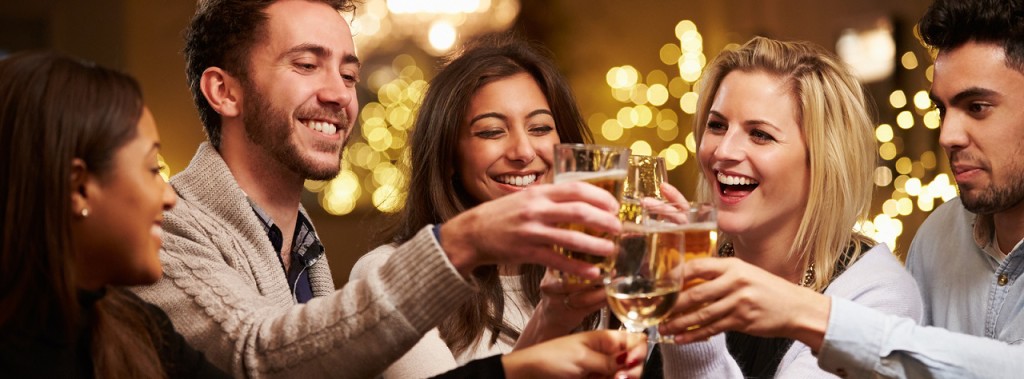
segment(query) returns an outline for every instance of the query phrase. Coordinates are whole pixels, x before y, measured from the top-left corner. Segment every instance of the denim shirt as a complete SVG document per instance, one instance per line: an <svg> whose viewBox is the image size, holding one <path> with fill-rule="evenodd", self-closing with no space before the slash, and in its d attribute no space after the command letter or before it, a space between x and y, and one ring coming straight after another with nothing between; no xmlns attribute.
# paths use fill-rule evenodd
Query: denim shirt
<svg viewBox="0 0 1024 379"><path fill-rule="evenodd" d="M848 302L834 300L825 340L819 356L819 366L840 376L931 377L968 378L1020 377L1024 372L1024 281L1020 280L1024 267L1024 248L1020 243L1002 260L988 252L993 236L990 216L978 216L967 211L958 198L945 203L933 212L919 230L909 250L907 267L919 285L924 303L924 326L915 325L912 321L882 314Z"/></svg>

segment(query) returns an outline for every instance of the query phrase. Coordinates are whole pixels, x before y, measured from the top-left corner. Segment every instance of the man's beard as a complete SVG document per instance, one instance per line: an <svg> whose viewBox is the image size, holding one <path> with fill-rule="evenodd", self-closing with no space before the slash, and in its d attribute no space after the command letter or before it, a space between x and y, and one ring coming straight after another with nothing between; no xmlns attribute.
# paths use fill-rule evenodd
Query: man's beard
<svg viewBox="0 0 1024 379"><path fill-rule="evenodd" d="M243 120L245 127L245 135L249 140L266 151L269 155L289 169L305 179L320 180L329 180L337 176L340 169L340 160L344 147L345 140L341 146L337 147L339 160L336 164L325 167L318 167L317 162L312 159L304 158L299 148L291 138L293 132L290 117L267 101L259 90L253 85L247 81L243 81L243 90L247 97L243 104ZM343 133L341 127L347 125L347 116L343 110L336 112L325 110L304 111L299 109L297 116L304 114L328 114L335 119L340 121L338 133ZM317 139L314 148L318 151L329 151L335 149L336 145L330 142Z"/></svg>
<svg viewBox="0 0 1024 379"><path fill-rule="evenodd" d="M1005 185L996 185L994 179L988 187L975 189L958 184L960 191L961 201L966 209L975 214L990 215L1011 209L1024 201L1024 164L1016 162L1007 167L1003 168L1010 175ZM1024 150L1018 152L1024 155Z"/></svg>

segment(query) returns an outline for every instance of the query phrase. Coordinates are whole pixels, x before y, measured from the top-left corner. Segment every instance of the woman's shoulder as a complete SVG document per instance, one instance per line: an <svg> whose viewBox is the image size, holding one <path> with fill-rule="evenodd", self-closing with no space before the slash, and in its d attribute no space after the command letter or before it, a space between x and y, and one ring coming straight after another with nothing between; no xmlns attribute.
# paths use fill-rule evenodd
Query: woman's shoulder
<svg viewBox="0 0 1024 379"><path fill-rule="evenodd" d="M396 249L396 244L384 244L370 251L358 259L351 270L349 280L365 279L374 270L384 265Z"/></svg>
<svg viewBox="0 0 1024 379"><path fill-rule="evenodd" d="M919 318L922 305L918 288L914 279L891 251L886 244L882 243L865 252L842 274L826 289L825 294L849 299L855 302L890 313Z"/></svg>

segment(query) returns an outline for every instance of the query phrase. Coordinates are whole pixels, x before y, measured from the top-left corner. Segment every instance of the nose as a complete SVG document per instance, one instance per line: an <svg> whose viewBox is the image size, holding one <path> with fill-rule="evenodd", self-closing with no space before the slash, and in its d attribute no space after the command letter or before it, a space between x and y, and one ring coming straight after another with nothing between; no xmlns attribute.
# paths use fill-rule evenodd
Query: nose
<svg viewBox="0 0 1024 379"><path fill-rule="evenodd" d="M173 188L167 182L163 182L163 192L162 197L163 209L166 211L170 210L176 205L177 199L177 195Z"/></svg>
<svg viewBox="0 0 1024 379"><path fill-rule="evenodd" d="M334 105L340 109L346 107L352 100L354 96L354 89L348 86L345 81L338 72L328 73L323 79L321 88L317 93L317 98L321 103Z"/></svg>
<svg viewBox="0 0 1024 379"><path fill-rule="evenodd" d="M515 128L518 132L510 133L509 146L506 151L506 156L509 160L521 162L525 164L531 163L537 156L537 148L527 134L524 127L520 128Z"/></svg>
<svg viewBox="0 0 1024 379"><path fill-rule="evenodd" d="M969 138L962 118L957 116L955 112L950 112L942 119L939 139L939 143L947 153L960 150L966 148L969 143Z"/></svg>
<svg viewBox="0 0 1024 379"><path fill-rule="evenodd" d="M716 138L705 138L702 142L702 146L706 142L711 142L712 146L708 146L714 149L713 154L714 158L719 161L738 161L743 158L745 141L744 139L745 135L740 127L732 127L727 130L725 134ZM717 145L714 145L715 140L717 140Z"/></svg>

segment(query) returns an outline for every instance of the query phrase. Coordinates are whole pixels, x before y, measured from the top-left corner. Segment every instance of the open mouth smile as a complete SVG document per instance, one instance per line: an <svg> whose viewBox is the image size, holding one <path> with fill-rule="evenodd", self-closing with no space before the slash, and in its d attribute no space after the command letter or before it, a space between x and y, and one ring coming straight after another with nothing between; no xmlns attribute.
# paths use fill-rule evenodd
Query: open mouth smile
<svg viewBox="0 0 1024 379"><path fill-rule="evenodd" d="M720 194L724 196L745 196L758 187L759 183L757 181L748 177L735 175L729 175L717 171L716 176Z"/></svg>
<svg viewBox="0 0 1024 379"><path fill-rule="evenodd" d="M303 125L312 130L328 135L336 135L340 129L344 129L337 123L328 121L316 120L299 120Z"/></svg>
<svg viewBox="0 0 1024 379"><path fill-rule="evenodd" d="M528 186L534 183L540 175L533 173L533 174L517 175L505 174L507 175L499 175L491 178L496 181L503 184L519 187L523 187Z"/></svg>

